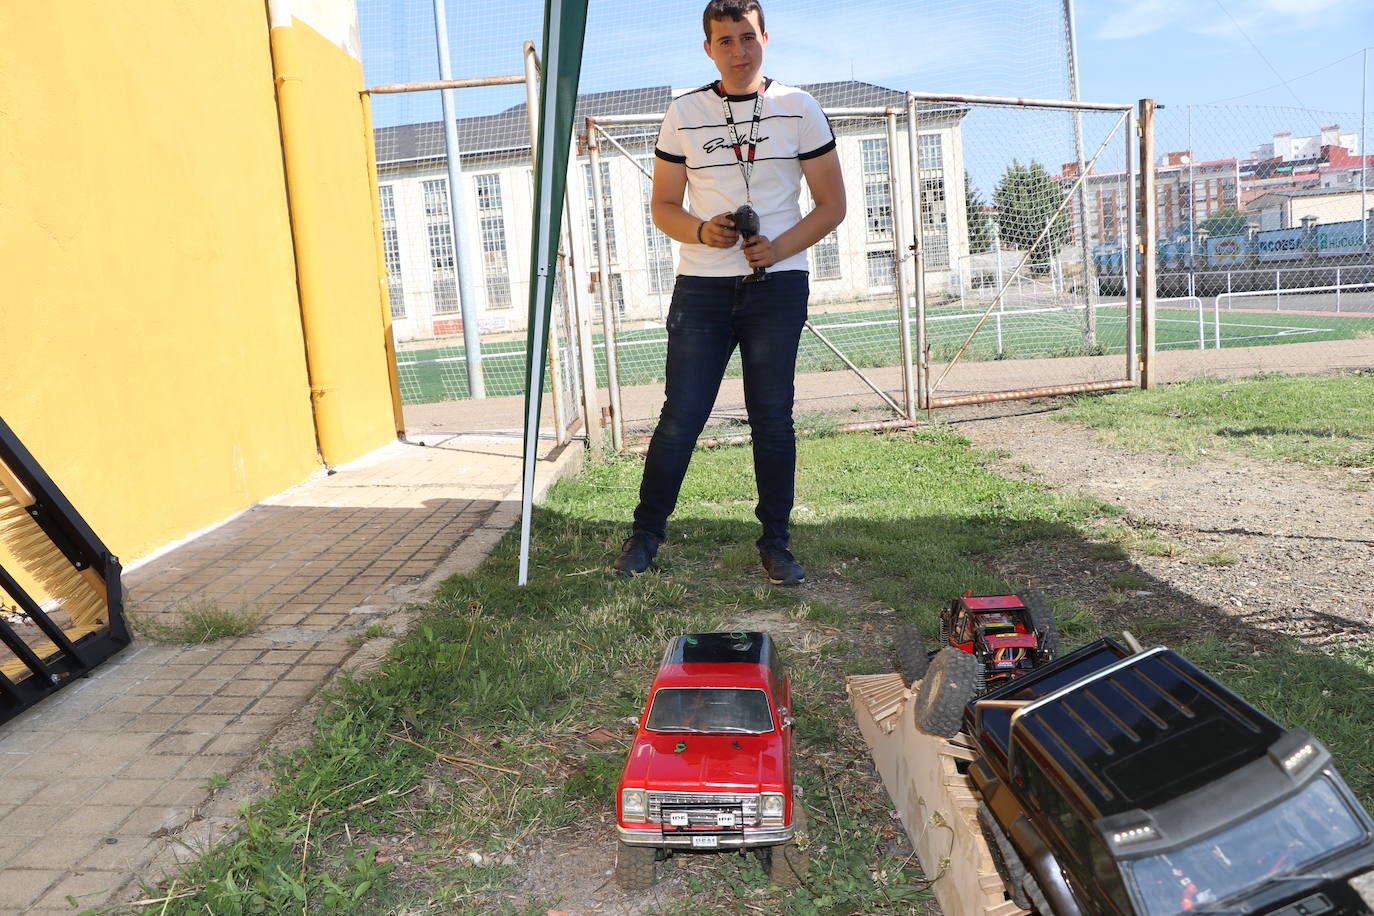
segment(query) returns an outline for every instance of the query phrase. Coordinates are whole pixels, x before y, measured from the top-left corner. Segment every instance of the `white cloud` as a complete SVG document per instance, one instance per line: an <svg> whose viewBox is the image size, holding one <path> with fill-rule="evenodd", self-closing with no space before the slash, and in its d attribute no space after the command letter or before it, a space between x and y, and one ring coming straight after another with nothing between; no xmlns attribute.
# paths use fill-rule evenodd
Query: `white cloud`
<svg viewBox="0 0 1374 916"><path fill-rule="evenodd" d="M1164 30L1180 28L1193 33L1222 35L1235 33L1236 23L1258 41L1255 31L1331 28L1333 15L1340 16L1349 6L1342 0L1223 0L1225 9L1214 0L1109 0L1111 9L1100 22L1094 37L1102 39L1131 39ZM1080 9L1089 6L1080 0Z"/></svg>

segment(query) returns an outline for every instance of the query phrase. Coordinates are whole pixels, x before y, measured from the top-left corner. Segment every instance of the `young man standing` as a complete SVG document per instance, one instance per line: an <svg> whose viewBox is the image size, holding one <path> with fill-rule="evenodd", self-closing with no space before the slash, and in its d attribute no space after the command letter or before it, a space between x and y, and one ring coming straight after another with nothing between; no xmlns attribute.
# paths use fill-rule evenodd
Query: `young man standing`
<svg viewBox="0 0 1374 916"><path fill-rule="evenodd" d="M739 346L758 497L756 515L764 528L757 542L763 570L774 585L799 585L806 573L790 551L789 517L793 506L796 446L792 414L796 357L809 294L807 250L837 226L845 215L846 204L834 134L818 103L809 94L762 77L763 54L769 40L758 0L711 0L704 12L705 48L721 79L675 99L667 111L657 143L651 207L655 225L682 245L678 274L668 317L665 401L647 456L632 531L614 565L616 573L632 576L650 569L676 503L695 443L711 411L730 355ZM746 203L758 214L758 233L742 239L733 214ZM803 177L816 205L803 217L798 200Z"/></svg>

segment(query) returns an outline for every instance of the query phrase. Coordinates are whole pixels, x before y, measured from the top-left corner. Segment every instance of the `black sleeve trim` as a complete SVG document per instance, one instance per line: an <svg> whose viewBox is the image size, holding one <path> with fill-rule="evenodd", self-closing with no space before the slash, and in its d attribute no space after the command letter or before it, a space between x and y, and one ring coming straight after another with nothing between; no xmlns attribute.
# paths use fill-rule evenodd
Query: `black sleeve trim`
<svg viewBox="0 0 1374 916"><path fill-rule="evenodd" d="M669 162L681 164L687 161L686 156L679 156L668 153L656 147L654 150L656 157Z"/></svg>
<svg viewBox="0 0 1374 916"><path fill-rule="evenodd" d="M819 157L827 153L836 148L836 142L833 138L827 143L814 151L799 154L797 158L803 161Z"/></svg>

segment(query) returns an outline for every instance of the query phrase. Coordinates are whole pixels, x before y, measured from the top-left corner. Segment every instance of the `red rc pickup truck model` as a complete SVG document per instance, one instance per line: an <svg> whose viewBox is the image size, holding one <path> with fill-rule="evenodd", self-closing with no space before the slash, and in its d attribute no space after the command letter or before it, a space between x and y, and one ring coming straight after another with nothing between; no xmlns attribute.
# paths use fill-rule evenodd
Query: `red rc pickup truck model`
<svg viewBox="0 0 1374 916"><path fill-rule="evenodd" d="M796 839L805 824L801 806L794 801L790 683L770 637L760 632L686 634L672 639L663 658L620 779L617 795L618 845L615 874L618 884L630 890L652 886L656 863L677 851L753 850L776 885L797 885L805 876L808 858Z"/></svg>

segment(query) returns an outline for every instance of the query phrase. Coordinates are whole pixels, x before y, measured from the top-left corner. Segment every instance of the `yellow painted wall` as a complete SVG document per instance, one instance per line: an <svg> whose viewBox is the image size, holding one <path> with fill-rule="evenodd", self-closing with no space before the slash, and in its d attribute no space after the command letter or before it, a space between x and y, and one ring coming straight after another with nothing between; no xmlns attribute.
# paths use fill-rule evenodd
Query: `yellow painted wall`
<svg viewBox="0 0 1374 916"><path fill-rule="evenodd" d="M0 3L0 412L116 554L127 561L303 480L318 467L266 10L262 0L118 3L68 0L60 3ZM358 392L375 381L365 351L381 363L377 286L373 229L357 98L361 68L336 46L307 60L340 100L352 94L353 109L336 100L320 116L321 132L344 145L334 159L320 153L341 200L324 218L361 223L355 230L327 229L317 257L338 270L336 327L320 342L362 363L364 371L338 388L335 410L348 418L330 461L349 460L394 437L384 363L378 392Z"/></svg>
<svg viewBox="0 0 1374 916"><path fill-rule="evenodd" d="M280 81L279 96L308 355L321 448L331 465L351 458L395 438L388 361L381 330L381 285L374 226L373 175L368 154L372 138L364 129L362 63L314 28L293 17L290 25L272 29L272 45ZM377 328L375 334L359 333L362 328Z"/></svg>

